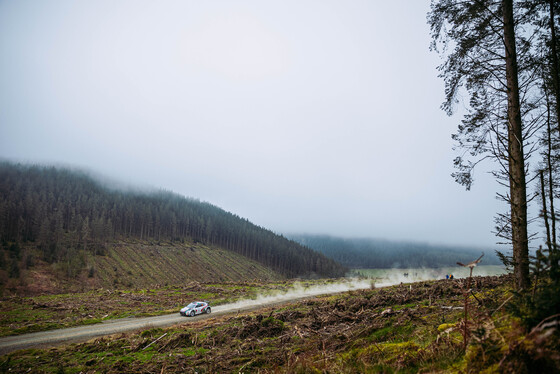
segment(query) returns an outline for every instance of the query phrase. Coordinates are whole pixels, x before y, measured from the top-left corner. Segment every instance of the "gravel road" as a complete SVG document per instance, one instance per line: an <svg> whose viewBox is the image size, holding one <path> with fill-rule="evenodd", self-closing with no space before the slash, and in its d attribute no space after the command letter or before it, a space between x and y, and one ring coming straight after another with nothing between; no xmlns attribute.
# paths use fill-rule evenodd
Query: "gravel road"
<svg viewBox="0 0 560 374"><path fill-rule="evenodd" d="M212 313L191 317L182 317L178 312L173 314L152 317L134 318L127 318L115 320L111 320L98 324L62 329L40 332L0 338L0 356L13 351L28 348L45 348L63 344L83 342L96 337L137 330L170 326L237 312L253 310L296 301L302 299L328 294L343 292L371 287L371 281L365 281L354 281L302 289L294 289L282 294L265 296L254 299L240 301L232 304L228 304L212 307Z"/></svg>
<svg viewBox="0 0 560 374"><path fill-rule="evenodd" d="M302 288L295 288L285 293L260 297L255 299L243 300L235 303L212 307L212 313L189 318L180 316L179 312L172 314L153 317L135 318L127 318L107 321L99 324L20 335L0 338L0 356L16 350L28 348L44 348L63 344L83 342L96 337L137 330L175 325L211 317L288 303L307 298L315 297L321 295L337 293L368 288L372 286L371 280L350 280L321 286ZM379 283L375 283L375 287L384 287L405 282L412 282L434 279L434 273L422 273L419 277L407 278L402 278L402 270L398 270L398 276L392 276ZM439 274L435 279L440 279Z"/></svg>
<svg viewBox="0 0 560 374"><path fill-rule="evenodd" d="M212 314L205 314L194 317L183 317L178 312L173 314L152 317L132 318L134 317L107 321L99 324L83 326L39 332L0 338L0 356L16 350L31 348L45 348L63 344L84 342L96 337L131 331L147 329L151 328L164 327L196 321L203 319L241 311L247 311L260 307L272 305L272 303L268 305L254 305L240 306L232 308L235 304L212 307Z"/></svg>

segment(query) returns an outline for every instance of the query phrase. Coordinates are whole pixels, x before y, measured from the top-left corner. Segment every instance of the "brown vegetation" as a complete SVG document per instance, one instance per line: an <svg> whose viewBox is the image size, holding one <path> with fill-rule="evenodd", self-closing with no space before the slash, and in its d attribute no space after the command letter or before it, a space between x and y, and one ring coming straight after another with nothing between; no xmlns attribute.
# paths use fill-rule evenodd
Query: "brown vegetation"
<svg viewBox="0 0 560 374"><path fill-rule="evenodd" d="M96 255L82 250L75 254L76 260L70 264L66 262L51 264L36 258L32 267L20 270L18 278L11 279L0 270L0 294L24 296L72 292L82 292L101 288L112 289L136 289L166 286L181 286L194 281L203 283L212 282L236 282L254 279L266 282L280 280L282 276L259 263L233 252L193 242L154 242L129 239L108 244L104 254ZM33 252L32 247L23 247L22 252L31 256Z"/></svg>
<svg viewBox="0 0 560 374"><path fill-rule="evenodd" d="M231 302L236 300L252 298L259 294L289 288L290 282L266 282L262 283L248 282L224 282L219 284L209 283L190 282L182 286L159 286L149 289L122 290L101 289L80 293L73 293L27 297L11 296L0 299L0 336L12 335L72 326L97 323L109 319L155 315L178 312L179 309L195 299L210 299L213 306Z"/></svg>
<svg viewBox="0 0 560 374"><path fill-rule="evenodd" d="M503 310L504 302L509 296L509 288L504 284L505 277L474 278L473 316L469 323L471 338L465 355L461 333L462 311L462 280L414 283L387 288L357 291L298 302L275 309L269 308L241 315L210 318L167 329L151 329L132 334L122 334L46 351L34 350L16 352L1 358L0 367L15 373L25 372L32 367L39 367L46 372L55 370L90 373L98 372L111 373L123 372L136 373L262 373L295 372L308 373L447 372L451 371L476 372L489 369L494 372L515 372L517 368L535 366L553 372L560 370L558 330L550 327L525 335L518 323Z"/></svg>

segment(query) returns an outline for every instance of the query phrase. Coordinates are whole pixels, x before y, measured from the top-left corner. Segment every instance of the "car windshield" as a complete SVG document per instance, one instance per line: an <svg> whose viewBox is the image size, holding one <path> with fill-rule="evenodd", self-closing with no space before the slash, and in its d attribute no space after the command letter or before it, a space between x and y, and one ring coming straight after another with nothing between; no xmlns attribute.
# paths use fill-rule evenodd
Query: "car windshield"
<svg viewBox="0 0 560 374"><path fill-rule="evenodd" d="M195 308L197 304L198 303L193 302L191 303L186 307L189 308Z"/></svg>

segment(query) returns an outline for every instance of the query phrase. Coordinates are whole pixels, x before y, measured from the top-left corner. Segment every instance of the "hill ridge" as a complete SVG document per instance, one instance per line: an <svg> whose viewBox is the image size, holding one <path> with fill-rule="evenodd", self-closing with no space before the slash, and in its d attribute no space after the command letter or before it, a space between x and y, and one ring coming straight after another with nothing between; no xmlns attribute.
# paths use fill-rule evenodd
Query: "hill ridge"
<svg viewBox="0 0 560 374"><path fill-rule="evenodd" d="M36 259L49 263L72 263L72 259L79 250L90 252L97 256L106 255L110 244L116 240L132 239L178 243L190 242L233 252L257 262L286 277L337 277L345 274L346 268L319 253L261 227L211 204L165 191L149 192L125 191L105 187L86 173L62 168L0 162L0 243L1 247L0 268L9 277L18 277L19 270L31 266ZM25 246L27 253L21 253Z"/></svg>
<svg viewBox="0 0 560 374"><path fill-rule="evenodd" d="M317 251L349 268L413 268L428 267L432 268L455 265L457 261L468 262L480 256L481 251L485 252L484 263L490 265L503 265L493 251L461 246L445 245L434 245L422 242L403 241L368 238L345 238L322 234L293 234L287 235L288 238Z"/></svg>

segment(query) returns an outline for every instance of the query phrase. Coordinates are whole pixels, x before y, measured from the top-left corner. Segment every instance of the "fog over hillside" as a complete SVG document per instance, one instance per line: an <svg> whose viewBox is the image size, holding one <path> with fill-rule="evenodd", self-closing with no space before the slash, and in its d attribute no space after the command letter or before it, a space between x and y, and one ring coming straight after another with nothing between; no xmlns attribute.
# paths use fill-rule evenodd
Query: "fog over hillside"
<svg viewBox="0 0 560 374"><path fill-rule="evenodd" d="M430 37L426 17L431 1L293 1L216 1L171 0L158 2L144 0L118 1L18 0L0 2L0 56L10 56L0 60L0 157L10 161L75 166L92 170L127 184L161 188L214 204L275 232L308 232L347 236L387 237L393 240L420 240L440 243L489 245L496 241L492 231L494 214L503 207L494 197L497 185L482 167L470 193L451 179L455 154L451 136L461 118L448 116L439 108L444 98L444 84L438 76L439 56L429 51Z"/></svg>
<svg viewBox="0 0 560 374"><path fill-rule="evenodd" d="M299 234L289 234L287 237L303 245L318 251L330 258L350 268L388 268L395 267L399 268L438 267L456 265L457 261L467 263L477 258L484 252L484 265L502 265L494 250L490 248L465 247L445 245L434 245L422 242L411 242L395 241L367 238L344 238L325 235Z"/></svg>
<svg viewBox="0 0 560 374"><path fill-rule="evenodd" d="M305 276L343 276L346 269L323 255L300 245L236 215L210 204L169 192L137 192L106 188L89 175L78 171L52 167L24 165L0 162L0 281L4 270L8 278L18 278L20 270L38 260L53 263L68 264L68 275L80 273L87 265L85 260L72 263L71 260L87 255L104 255L121 239L146 241L156 243L164 242L179 243L191 242L231 251L256 261L288 277Z"/></svg>

